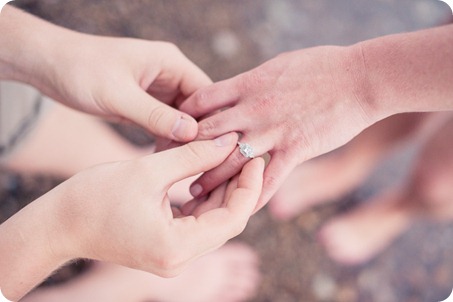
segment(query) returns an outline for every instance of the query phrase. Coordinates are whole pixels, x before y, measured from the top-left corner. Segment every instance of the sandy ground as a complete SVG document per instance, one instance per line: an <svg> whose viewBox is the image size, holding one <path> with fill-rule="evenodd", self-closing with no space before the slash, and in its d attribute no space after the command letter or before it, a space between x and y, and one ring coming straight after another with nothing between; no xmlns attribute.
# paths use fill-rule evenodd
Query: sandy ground
<svg viewBox="0 0 453 302"><path fill-rule="evenodd" d="M100 34L172 41L215 80L221 80L247 70L284 51L324 44L346 45L377 36L429 27L444 22L451 13L442 2L434 0L316 0L231 0L227 1L187 0L126 1L116 0L17 0L18 5L55 23L85 32ZM376 259L360 267L342 267L329 260L315 238L316 232L327 219L340 212L348 210L369 195L375 193L399 177L406 167L410 154L404 153L381 167L365 186L335 203L310 210L291 221L284 223L273 221L264 210L254 217L245 232L237 239L247 242L257 250L262 260L263 282L255 302L328 301L421 301L432 302L444 299L453 286L453 223L436 224L421 220ZM20 177L0 169L0 213L5 216L16 211L18 207L52 187L57 182L49 177ZM128 132L133 139L135 134Z"/></svg>

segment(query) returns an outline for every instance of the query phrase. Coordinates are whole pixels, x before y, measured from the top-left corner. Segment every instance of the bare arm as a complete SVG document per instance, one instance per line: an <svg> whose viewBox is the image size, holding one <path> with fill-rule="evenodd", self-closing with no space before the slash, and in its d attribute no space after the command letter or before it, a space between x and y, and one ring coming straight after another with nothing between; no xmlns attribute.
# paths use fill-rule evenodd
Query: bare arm
<svg viewBox="0 0 453 302"><path fill-rule="evenodd" d="M191 261L201 255L224 244L228 240L242 232L255 208L261 191L264 161L257 158L245 167L240 177L218 188L208 199L217 206L198 214L197 205L184 214L179 210L171 207L168 192L171 186L178 181L219 165L236 146L237 134L228 134L216 140L193 142L180 147L133 160L100 165L79 173L23 209L0 226L0 287L7 298L17 301L58 267L68 261L79 258L86 258L110 262L167 277L176 276Z"/></svg>
<svg viewBox="0 0 453 302"><path fill-rule="evenodd" d="M402 112L453 110L453 25L449 25L431 29L410 33L387 36L363 42L352 47L362 55L361 62L365 71L364 99L365 107L369 107L371 115L384 116Z"/></svg>
<svg viewBox="0 0 453 302"><path fill-rule="evenodd" d="M0 280L1 288L4 294L13 299L18 299L25 293L25 289L30 290L42 281L56 269L71 259L69 251L63 250L68 246L69 240L69 236L64 237L62 231L62 226L57 223L59 221L55 204L60 200L55 191L47 194L36 200L4 223L0 225Z"/></svg>
<svg viewBox="0 0 453 302"><path fill-rule="evenodd" d="M30 84L52 98L70 107L89 113L110 118L131 120L158 136L185 142L192 140L197 135L197 123L192 117L173 108L176 102L183 100L200 88L210 84L210 80L202 71L183 55L177 47L167 42L98 36L80 33L54 25L6 4L0 15L0 80L14 80Z"/></svg>

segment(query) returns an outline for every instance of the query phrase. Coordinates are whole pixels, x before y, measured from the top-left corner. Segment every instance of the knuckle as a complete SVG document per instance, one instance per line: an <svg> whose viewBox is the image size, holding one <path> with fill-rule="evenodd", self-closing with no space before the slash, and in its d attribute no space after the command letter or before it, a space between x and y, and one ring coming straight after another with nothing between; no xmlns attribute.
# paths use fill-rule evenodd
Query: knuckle
<svg viewBox="0 0 453 302"><path fill-rule="evenodd" d="M167 278L171 278L177 276L182 269L182 264L175 259L168 255L167 255L162 258L161 258L157 264L157 268L158 274L160 277Z"/></svg>
<svg viewBox="0 0 453 302"><path fill-rule="evenodd" d="M175 237L170 235L166 238L163 238L160 247L159 251L155 259L154 264L158 272L161 277L174 277L177 273L177 272L181 271L186 261L183 253L178 245Z"/></svg>
<svg viewBox="0 0 453 302"><path fill-rule="evenodd" d="M287 160L293 162L293 161L298 162L300 158L305 158L316 150L314 140L310 140L304 133L297 131L293 130L297 128L291 123L286 123L283 125L281 125L279 131L283 134L284 140L281 144L282 147L276 148L281 156Z"/></svg>
<svg viewBox="0 0 453 302"><path fill-rule="evenodd" d="M196 93L194 96L194 105L196 109L202 109L208 104L210 97L209 98L209 93L205 90L201 90L197 92Z"/></svg>
<svg viewBox="0 0 453 302"><path fill-rule="evenodd" d="M165 51L174 54L180 54L182 53L178 46L173 43L164 41L160 43L162 43L163 48L165 48Z"/></svg>
<svg viewBox="0 0 453 302"><path fill-rule="evenodd" d="M149 129L156 130L162 128L162 125L165 125L164 120L165 122L165 118L167 115L167 110L164 106L160 105L153 107L148 114L148 118L147 123Z"/></svg>
<svg viewBox="0 0 453 302"><path fill-rule="evenodd" d="M210 118L199 123L198 133L199 137L203 139L207 139L211 138L213 132L217 129L218 129L218 123Z"/></svg>
<svg viewBox="0 0 453 302"><path fill-rule="evenodd" d="M231 238L235 237L239 235L245 230L247 221L243 221L245 220L242 218L232 227L231 237L232 236Z"/></svg>
<svg viewBox="0 0 453 302"><path fill-rule="evenodd" d="M234 155L229 158L228 162L230 167L235 170L238 170L244 166L246 162L246 160L242 154L238 151L234 153Z"/></svg>
<svg viewBox="0 0 453 302"><path fill-rule="evenodd" d="M186 165L189 167L193 166L193 162L198 162L206 160L206 158L207 152L205 152L205 148L203 144L197 143L190 143L185 146L185 148L183 158L184 165Z"/></svg>
<svg viewBox="0 0 453 302"><path fill-rule="evenodd" d="M161 272L162 276L167 277L173 277L176 273L177 271L181 270L183 263L178 255L178 254L173 252L165 255L159 259L159 261L157 264L159 272Z"/></svg>
<svg viewBox="0 0 453 302"><path fill-rule="evenodd" d="M239 87L241 92L248 93L252 93L257 90L258 87L266 87L265 83L267 75L259 68L258 68L244 74L239 82Z"/></svg>
<svg viewBox="0 0 453 302"><path fill-rule="evenodd" d="M268 190L273 191L278 187L279 179L272 175L266 175L263 182L264 184L264 188L265 186Z"/></svg>

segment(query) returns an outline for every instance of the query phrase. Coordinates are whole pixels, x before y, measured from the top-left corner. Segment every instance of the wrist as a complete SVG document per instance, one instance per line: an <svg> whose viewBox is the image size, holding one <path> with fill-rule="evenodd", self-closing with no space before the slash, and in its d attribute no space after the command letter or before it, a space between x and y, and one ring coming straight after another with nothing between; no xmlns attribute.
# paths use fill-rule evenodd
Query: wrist
<svg viewBox="0 0 453 302"><path fill-rule="evenodd" d="M54 219L56 213L53 206L54 202L51 191L35 201L17 213L0 226L0 277L0 286L4 294L13 301L17 301L29 291L51 274L54 270L70 260L66 241L58 224L58 220Z"/></svg>
<svg viewBox="0 0 453 302"><path fill-rule="evenodd" d="M74 36L81 35L73 31L52 24L20 10L9 5L6 5L2 12L0 20L0 45L5 46L0 48L0 80L10 80L22 82L33 86L47 94L51 94L55 81L59 79L56 71L59 65L64 62L59 62L60 52L69 46L67 44Z"/></svg>
<svg viewBox="0 0 453 302"><path fill-rule="evenodd" d="M48 39L48 35L42 34L42 27L46 23L31 15L9 5L6 5L2 12L0 21L1 25L1 40L3 47L0 48L0 73L1 79L18 81L28 83L35 77L35 70L42 58L42 44L46 43L41 41Z"/></svg>
<svg viewBox="0 0 453 302"><path fill-rule="evenodd" d="M370 71L367 65L367 60L365 50L363 43L360 43L347 47L347 53L348 51L347 59L350 63L352 72L351 75L351 81L356 100L361 108L369 124L370 125L392 114L387 108L384 102L382 102L377 94L378 89L375 84L370 79Z"/></svg>

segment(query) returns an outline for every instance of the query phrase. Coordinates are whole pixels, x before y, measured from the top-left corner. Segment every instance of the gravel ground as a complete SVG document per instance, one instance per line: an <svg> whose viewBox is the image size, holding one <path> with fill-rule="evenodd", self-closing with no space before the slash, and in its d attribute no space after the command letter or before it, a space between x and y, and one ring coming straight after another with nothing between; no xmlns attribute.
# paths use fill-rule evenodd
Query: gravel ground
<svg viewBox="0 0 453 302"><path fill-rule="evenodd" d="M377 36L429 27L447 21L452 13L444 3L434 0L316 0L254 0L209 1L205 0L159 0L154 1L86 0L16 0L16 4L55 23L85 32L100 34L172 41L215 80L225 79L254 67L281 52L306 47L325 44L346 45ZM327 301L421 301L432 302L445 299L453 286L453 223L438 224L427 221L419 221L406 233L373 261L360 267L342 267L330 261L316 241L316 232L327 219L360 203L367 196L376 192L402 176L410 160L411 152L406 152L392 157L379 168L363 187L335 203L315 208L288 222L274 222L264 209L253 218L245 232L238 240L247 242L257 250L262 260L263 281L256 302ZM5 216L59 182L47 176L31 177L19 177L5 170L0 170L0 213ZM123 130L131 139L144 137L134 131Z"/></svg>

